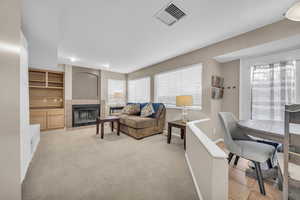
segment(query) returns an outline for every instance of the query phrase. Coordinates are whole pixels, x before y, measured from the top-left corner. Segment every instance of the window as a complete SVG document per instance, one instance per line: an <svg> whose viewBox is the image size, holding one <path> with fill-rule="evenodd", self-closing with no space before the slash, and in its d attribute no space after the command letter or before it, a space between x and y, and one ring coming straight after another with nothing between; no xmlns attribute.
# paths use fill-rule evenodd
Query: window
<svg viewBox="0 0 300 200"><path fill-rule="evenodd" d="M172 71L164 73L159 74L155 76L155 101L158 102L163 103L170 107L176 106L176 96L185 95L191 95L193 98L193 107L201 108L202 88L202 64L199 64L191 66Z"/></svg>
<svg viewBox="0 0 300 200"><path fill-rule="evenodd" d="M133 80L129 80L128 83L128 102L134 103L138 103L149 102L150 100L150 77L146 77L144 78Z"/></svg>
<svg viewBox="0 0 300 200"><path fill-rule="evenodd" d="M287 104L295 103L296 99L296 61L286 61L270 64L253 66L251 69L251 118L261 120L273 120L284 121L284 105Z"/></svg>
<svg viewBox="0 0 300 200"><path fill-rule="evenodd" d="M121 105L125 104L125 80L122 80L108 79L108 104L111 105L116 105L121 104Z"/></svg>

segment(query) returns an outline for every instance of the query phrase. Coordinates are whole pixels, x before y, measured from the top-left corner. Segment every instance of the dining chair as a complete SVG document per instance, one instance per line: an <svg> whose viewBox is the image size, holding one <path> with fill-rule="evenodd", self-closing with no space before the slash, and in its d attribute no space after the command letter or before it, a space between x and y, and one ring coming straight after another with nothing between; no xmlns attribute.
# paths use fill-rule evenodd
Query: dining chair
<svg viewBox="0 0 300 200"><path fill-rule="evenodd" d="M242 129L237 126L236 126L232 132L231 133L232 139L235 140L240 140L255 141L257 141L252 138L253 137L248 136L246 132ZM232 159L234 155L235 156L236 156L234 161L234 165L235 167L238 163L240 157L237 155L235 155L231 152L230 151L228 158L228 161L229 165ZM231 116L233 120L237 123L237 120L235 116L231 113L232 116Z"/></svg>
<svg viewBox="0 0 300 200"><path fill-rule="evenodd" d="M257 142L253 140L234 140L233 137L239 130L237 126L237 122L234 117L232 113L226 112L219 112L219 116L221 120L224 131L224 142L227 149L232 153L247 160L252 161L254 164L258 183L261 194L266 195L263 178L261 168L261 163L267 162L269 160L273 157L275 150L273 146Z"/></svg>

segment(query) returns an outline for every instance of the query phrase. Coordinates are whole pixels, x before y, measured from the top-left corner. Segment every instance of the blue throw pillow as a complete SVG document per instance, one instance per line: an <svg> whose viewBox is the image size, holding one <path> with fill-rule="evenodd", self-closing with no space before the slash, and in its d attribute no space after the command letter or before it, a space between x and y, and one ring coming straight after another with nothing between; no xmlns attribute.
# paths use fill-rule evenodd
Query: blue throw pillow
<svg viewBox="0 0 300 200"><path fill-rule="evenodd" d="M161 104L162 103L152 103L153 109L154 107L154 113L149 117L155 118Z"/></svg>
<svg viewBox="0 0 300 200"><path fill-rule="evenodd" d="M141 110L149 103L140 103Z"/></svg>

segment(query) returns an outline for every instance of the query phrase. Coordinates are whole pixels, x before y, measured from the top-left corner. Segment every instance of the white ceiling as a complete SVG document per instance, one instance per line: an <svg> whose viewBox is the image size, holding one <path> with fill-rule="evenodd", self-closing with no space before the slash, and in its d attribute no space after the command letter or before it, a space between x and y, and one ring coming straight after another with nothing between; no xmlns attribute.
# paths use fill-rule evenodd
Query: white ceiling
<svg viewBox="0 0 300 200"><path fill-rule="evenodd" d="M70 63L70 56L79 59L73 64L96 68L102 68L106 65L110 66L109 70L126 73L145 67L199 48L255 29L283 19L283 14L296 0L218 0L179 0L174 2L187 12L187 16L173 26L169 27L157 20L154 16L157 11L171 1L168 0L60 0L56 0L57 5L46 9L56 9L54 14L58 12L58 31L59 35L58 46L59 63ZM47 29L47 23L42 23L45 16L37 17L30 14L31 6L27 6L26 17L23 24L27 36L32 37L37 35L38 27L29 24L36 23L43 24L45 30L50 31L46 35L48 42L52 30ZM44 2L47 7L47 2L52 0L22 0L27 4L34 4Z"/></svg>

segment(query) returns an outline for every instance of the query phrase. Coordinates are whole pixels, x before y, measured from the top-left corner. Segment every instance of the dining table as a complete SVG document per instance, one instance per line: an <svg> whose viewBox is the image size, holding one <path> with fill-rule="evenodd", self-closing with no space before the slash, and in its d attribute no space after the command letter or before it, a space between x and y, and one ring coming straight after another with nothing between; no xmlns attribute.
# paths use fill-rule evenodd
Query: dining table
<svg viewBox="0 0 300 200"><path fill-rule="evenodd" d="M269 142L274 142L282 144L284 143L284 137L285 133L284 128L284 122L282 121L268 120L242 120L238 121L237 126L245 131L247 135L252 136L256 138L258 138L258 140L265 140ZM278 176L278 168L276 165L274 168L270 169L268 168L266 164L262 166L262 173L264 178L277 178ZM300 124L290 124L290 133L296 134L300 134ZM246 174L247 176L255 178L256 174L253 168L251 161L249 164L250 168L246 170Z"/></svg>
<svg viewBox="0 0 300 200"><path fill-rule="evenodd" d="M284 122L282 121L268 120L241 120L237 123L238 127L239 127L245 130L246 130L247 134L248 135L263 139L272 141L280 143L283 143L284 137ZM300 124L290 124L290 133L296 134L300 134Z"/></svg>

